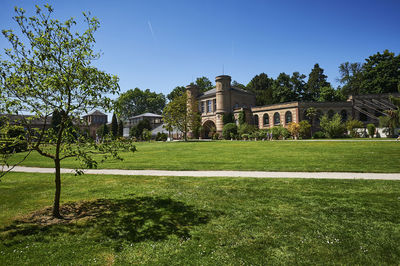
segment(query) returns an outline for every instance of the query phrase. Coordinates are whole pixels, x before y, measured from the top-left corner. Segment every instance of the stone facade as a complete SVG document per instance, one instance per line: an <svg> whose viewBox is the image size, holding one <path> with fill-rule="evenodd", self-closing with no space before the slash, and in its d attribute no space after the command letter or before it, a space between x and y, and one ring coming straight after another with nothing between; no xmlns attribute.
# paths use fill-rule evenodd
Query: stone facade
<svg viewBox="0 0 400 266"><path fill-rule="evenodd" d="M202 137L209 137L209 132L214 130L221 134L223 127L223 115L231 113L237 121L240 112L244 111L247 123L256 125L259 129L266 129L280 125L286 127L291 122L299 122L303 120L307 120L306 114L306 110L311 107L316 109L317 115L313 122L312 129L319 129L319 118L326 114L331 117L336 113L340 114L344 122L351 117L361 121L365 124L372 123L378 126L379 122L378 117L384 115L383 111L396 108L389 100L390 95L399 97L400 93L373 95L350 96L347 101L339 102L291 102L261 106L255 106L255 94L238 88L231 87L231 77L227 75L216 76L216 88L200 94L198 87L194 85L187 85L188 107L198 111L201 115L201 118L204 131Z"/></svg>

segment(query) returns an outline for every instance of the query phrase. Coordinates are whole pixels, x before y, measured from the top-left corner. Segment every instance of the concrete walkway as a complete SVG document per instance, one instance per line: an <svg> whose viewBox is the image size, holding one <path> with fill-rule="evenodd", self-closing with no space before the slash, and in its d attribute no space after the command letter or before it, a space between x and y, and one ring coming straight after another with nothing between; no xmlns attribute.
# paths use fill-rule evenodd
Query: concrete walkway
<svg viewBox="0 0 400 266"><path fill-rule="evenodd" d="M272 172L250 171L179 171L157 170L132 170L110 169L88 169L84 170L84 174L96 174L119 175L133 175L156 176L171 176L194 177L239 177L262 178L306 178L329 179L365 179L388 180L400 180L400 173L362 173L340 172ZM47 168L29 167L17 166L11 171L15 172L38 173L54 173L54 168ZM68 169L62 168L61 173L75 173L74 169Z"/></svg>

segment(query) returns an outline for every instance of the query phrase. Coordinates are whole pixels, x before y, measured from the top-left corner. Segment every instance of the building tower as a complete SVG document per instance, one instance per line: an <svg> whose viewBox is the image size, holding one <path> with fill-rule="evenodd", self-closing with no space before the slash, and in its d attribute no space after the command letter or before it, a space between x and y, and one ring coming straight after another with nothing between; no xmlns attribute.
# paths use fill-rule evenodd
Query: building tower
<svg viewBox="0 0 400 266"><path fill-rule="evenodd" d="M199 89L197 85L191 84L186 86L187 104L187 112L190 113L193 111L196 112L198 112L198 105L196 100L199 94ZM189 130L188 135L188 137L193 137L193 133L192 130Z"/></svg>
<svg viewBox="0 0 400 266"><path fill-rule="evenodd" d="M215 80L216 84L216 131L220 133L222 132L224 124L223 123L223 115L229 113L231 108L230 98L231 78L230 76L226 75L220 75L222 76L217 76Z"/></svg>

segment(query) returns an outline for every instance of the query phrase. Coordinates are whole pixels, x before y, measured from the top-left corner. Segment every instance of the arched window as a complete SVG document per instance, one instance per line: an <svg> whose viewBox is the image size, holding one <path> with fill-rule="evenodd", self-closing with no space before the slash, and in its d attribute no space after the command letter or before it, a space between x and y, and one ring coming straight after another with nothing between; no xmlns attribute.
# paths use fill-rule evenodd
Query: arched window
<svg viewBox="0 0 400 266"><path fill-rule="evenodd" d="M274 125L279 125L280 123L280 115L277 111L274 115Z"/></svg>
<svg viewBox="0 0 400 266"><path fill-rule="evenodd" d="M333 110L329 110L327 114L328 114L328 118L330 118L330 119L334 116L335 112Z"/></svg>
<svg viewBox="0 0 400 266"><path fill-rule="evenodd" d="M269 120L269 116L266 112L263 116L263 125L265 126L269 126L269 122L270 124Z"/></svg>
<svg viewBox="0 0 400 266"><path fill-rule="evenodd" d="M360 112L359 115L359 120L363 122L369 121L368 120L368 116L364 113ZM364 108L361 109L365 112L369 112Z"/></svg>
<svg viewBox="0 0 400 266"><path fill-rule="evenodd" d="M322 111L318 109L316 112L315 121L318 125L320 123L320 119L323 115L323 112Z"/></svg>
<svg viewBox="0 0 400 266"><path fill-rule="evenodd" d="M347 111L345 110L341 110L341 112L340 113L342 122L348 121L347 120L347 116L348 118Z"/></svg>
<svg viewBox="0 0 400 266"><path fill-rule="evenodd" d="M292 113L289 111L288 110L285 114L285 123L287 124L292 122Z"/></svg>
<svg viewBox="0 0 400 266"><path fill-rule="evenodd" d="M254 125L258 128L259 128L259 119L258 115L254 115L253 117L254 121Z"/></svg>

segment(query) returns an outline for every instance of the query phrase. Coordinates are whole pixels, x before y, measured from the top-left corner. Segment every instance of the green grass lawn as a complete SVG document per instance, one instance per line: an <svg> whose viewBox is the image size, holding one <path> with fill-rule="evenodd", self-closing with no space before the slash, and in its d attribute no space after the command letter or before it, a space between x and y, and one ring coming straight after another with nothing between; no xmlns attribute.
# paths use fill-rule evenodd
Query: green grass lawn
<svg viewBox="0 0 400 266"><path fill-rule="evenodd" d="M62 197L64 209L79 206L81 218L71 223L40 226L27 220L28 214L51 206L54 188L53 175L11 173L2 178L0 189L0 265L85 265L89 264L100 265L156 264L169 265L199 265L322 264L373 265L398 264L400 260L400 181L289 179L200 178L86 175L82 176L64 175ZM151 145L142 145L143 150Z"/></svg>
<svg viewBox="0 0 400 266"><path fill-rule="evenodd" d="M314 142L294 141L219 141L215 142L168 142L137 143L137 153L122 153L125 161L108 161L99 165L99 168L180 170L235 170L280 171L315 171L386 172L400 172L400 143L396 142L370 141L358 141L354 142L344 141L335 142L323 141ZM53 162L37 154L33 154L22 164L29 166L54 167ZM71 159L62 162L62 167L69 168L77 167L77 162ZM22 158L23 153L17 155L16 160Z"/></svg>

